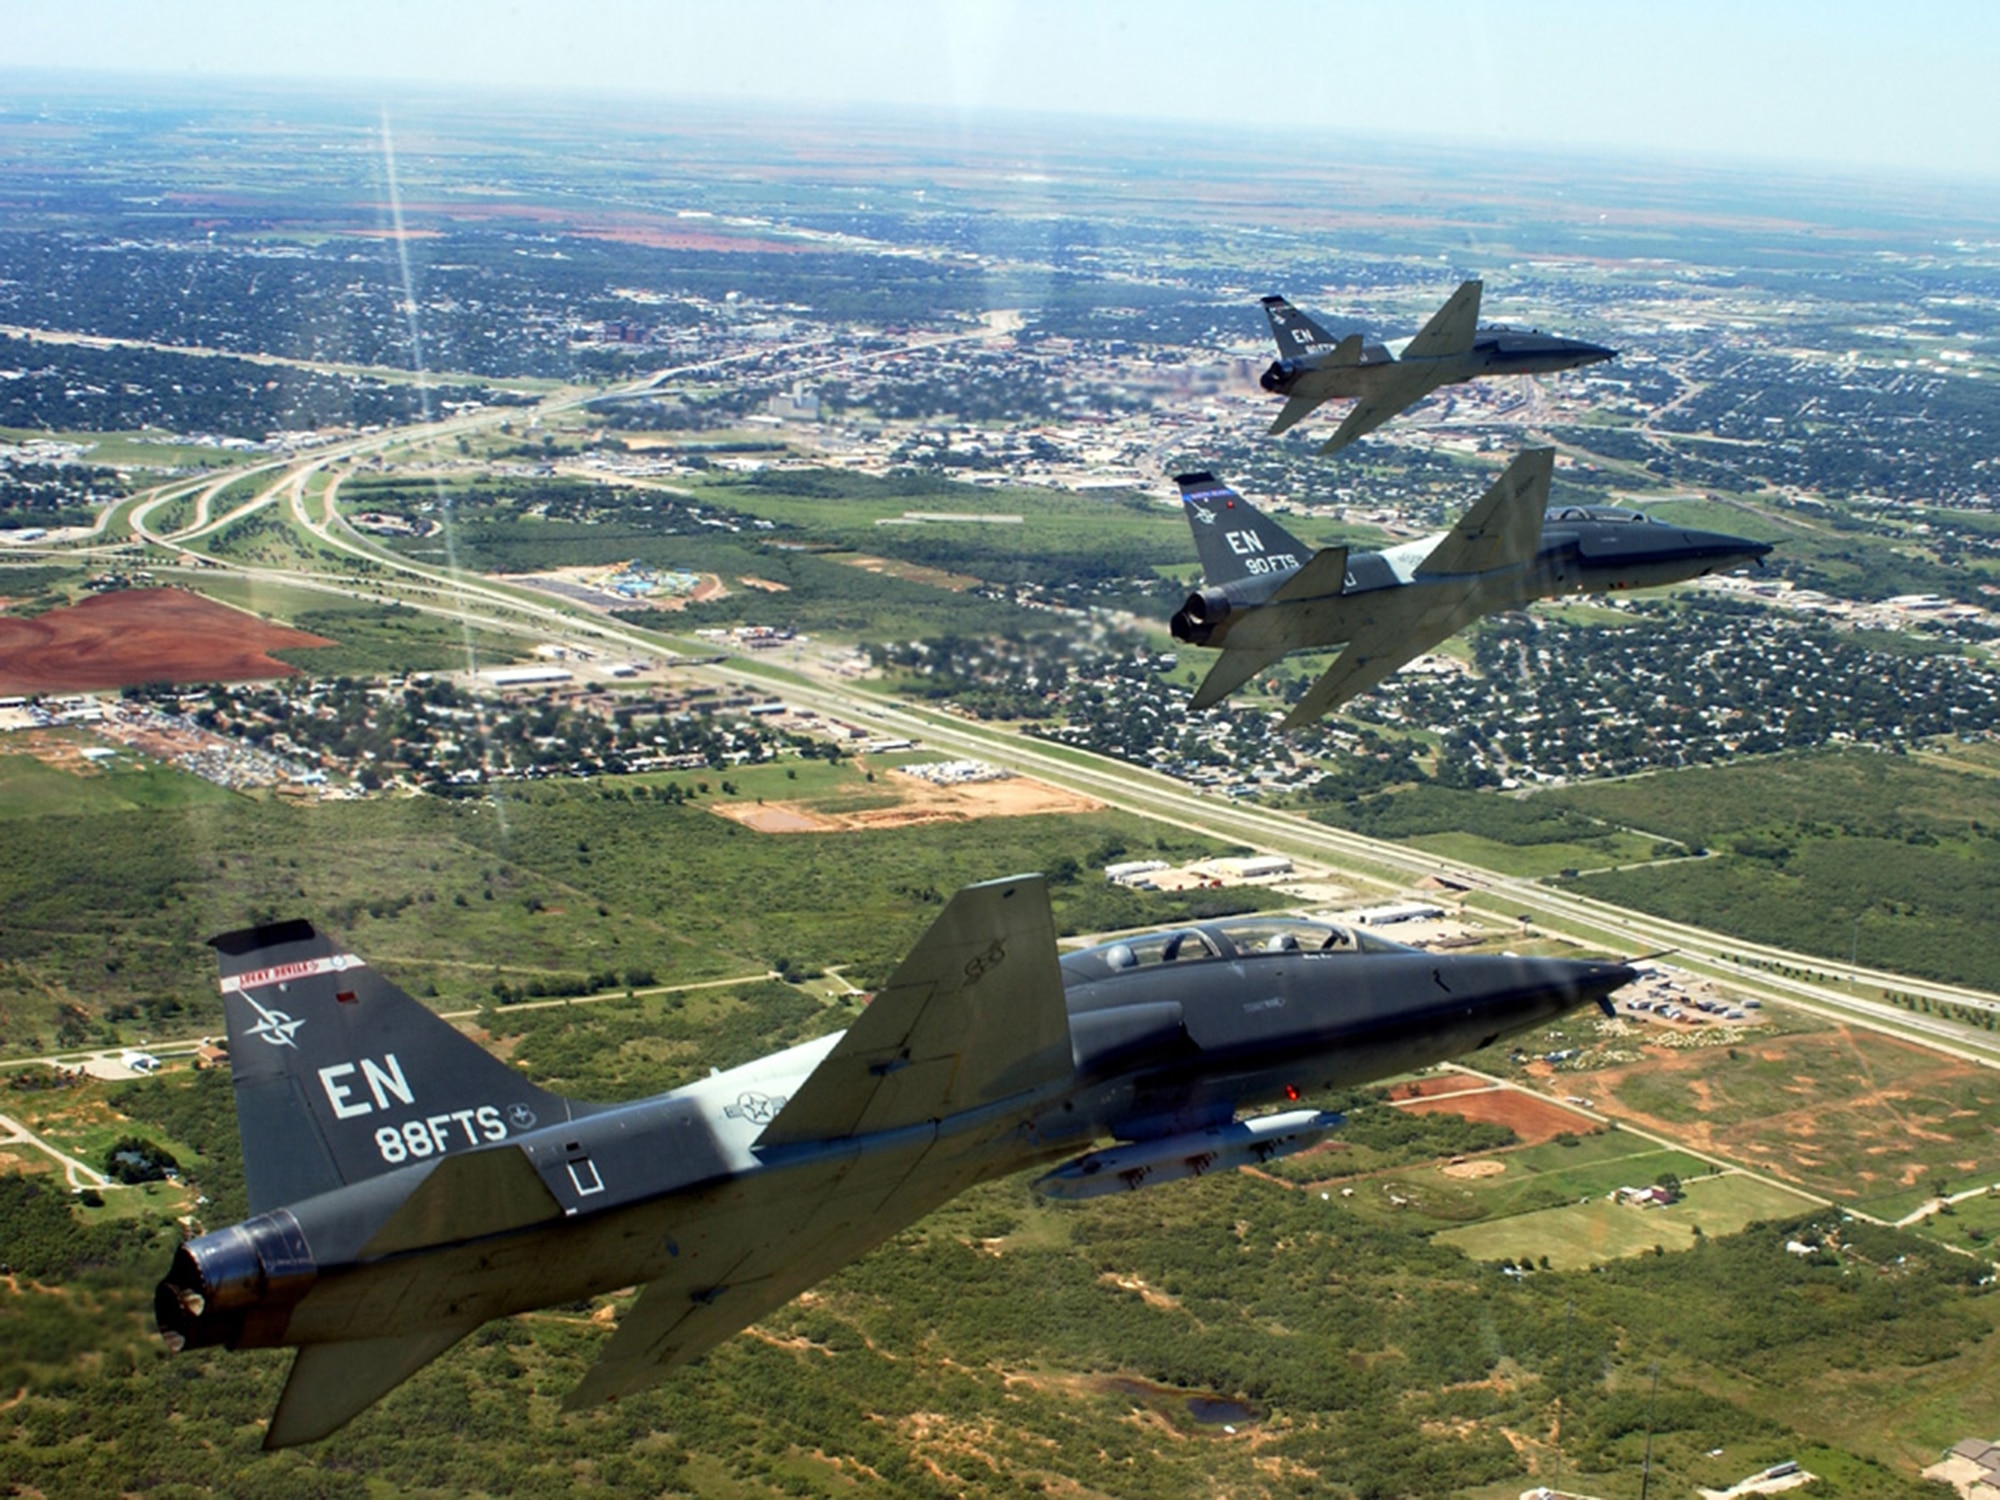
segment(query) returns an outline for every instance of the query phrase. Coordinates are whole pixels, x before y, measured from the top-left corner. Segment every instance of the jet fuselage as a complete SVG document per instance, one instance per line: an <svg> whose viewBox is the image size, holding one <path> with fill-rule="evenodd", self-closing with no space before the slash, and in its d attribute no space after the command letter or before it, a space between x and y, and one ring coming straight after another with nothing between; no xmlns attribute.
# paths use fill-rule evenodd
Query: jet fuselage
<svg viewBox="0 0 2000 1500"><path fill-rule="evenodd" d="M894 1129L771 1148L758 1144L763 1131L842 1039L835 1033L651 1098L484 1139L483 1121L506 1118L506 1098L450 1113L429 1111L413 1070L407 1099L355 1083L352 1070L325 1069L358 1128L411 1158L396 1169L262 1214L183 1245L155 1300L158 1322L174 1346L259 1347L364 1342L388 1329L467 1328L494 1317L671 1277L695 1302L804 1289L764 1278L747 1292L732 1280L747 1228L818 1236L821 1251L849 1259L971 1184L1075 1155L1104 1137L1153 1142L1226 1124L1239 1110L1369 1081L1474 1051L1604 997L1633 976L1620 964L1502 956L1436 956L1354 930L1289 919L1247 918L1120 940L1064 956L1060 968L1074 1064L1070 1079L993 1105ZM517 1227L471 1234L449 1223L407 1223L416 1189L472 1152L516 1148L562 1213ZM887 1220L869 1208L921 1162L937 1186Z"/></svg>
<svg viewBox="0 0 2000 1500"><path fill-rule="evenodd" d="M1407 379L1420 366L1432 373L1426 388L1462 383L1487 375L1536 375L1583 367L1614 358L1617 351L1592 343L1545 334L1492 327L1479 330L1469 351L1434 357L1396 359L1382 356L1358 363L1336 363L1329 353L1277 359L1262 373L1259 383L1263 390L1286 397L1304 396L1317 400L1365 398Z"/></svg>
<svg viewBox="0 0 2000 1500"><path fill-rule="evenodd" d="M1290 650L1330 647L1348 640L1367 607L1361 596L1407 590L1420 592L1397 597L1397 604L1422 617L1424 594L1434 595L1442 608L1467 611L1467 622L1482 615L1523 607L1535 599L1665 586L1758 561L1772 549L1766 543L1658 522L1636 511L1600 506L1555 506L1545 513L1539 550L1530 561L1477 574L1422 574L1417 569L1439 542L1442 533L1375 553L1348 554L1345 589L1333 609L1325 598L1265 605L1308 559L1281 556L1277 568L1196 592L1170 622L1174 637L1194 645L1225 647L1232 627L1263 607L1293 615L1299 628L1285 631Z"/></svg>

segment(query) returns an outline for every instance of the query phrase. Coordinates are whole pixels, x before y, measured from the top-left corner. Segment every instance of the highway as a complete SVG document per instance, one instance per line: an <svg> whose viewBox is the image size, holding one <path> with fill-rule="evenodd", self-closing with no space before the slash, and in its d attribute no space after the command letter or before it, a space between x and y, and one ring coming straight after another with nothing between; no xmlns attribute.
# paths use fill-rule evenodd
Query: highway
<svg viewBox="0 0 2000 1500"><path fill-rule="evenodd" d="M1671 948L1678 964L1724 979L1745 992L1779 998L1829 1017L1912 1038L2000 1067L2000 1041L1993 1034L1854 994L1843 985L1772 973L1766 964L1825 974L1846 970L1838 961L1746 940L1631 910L1528 880L1312 822L1298 814L1211 796L1154 772L841 683L815 681L748 657L681 669L712 680L757 682L786 700L891 737L905 737L986 761L1225 843L1240 843L1334 867L1347 878L1393 890L1425 877L1441 877L1467 889L1470 900L1502 919L1524 911L1541 927L1621 955ZM214 569L219 562L191 546L283 498L290 522L323 546L369 566L368 576L222 562L223 569L252 579L405 605L471 626L542 633L554 641L670 662L683 653L664 635L575 611L547 596L405 559L353 531L338 514L330 481L311 505L312 482L337 461L435 442L522 416L520 408L497 408L350 439L289 460L275 460L157 489L126 511L134 539L170 549L192 564ZM1938 1001L2000 1011L2000 995L1859 967L1852 974L1857 987L1890 988ZM148 527L153 512L192 493L198 495L193 522L168 535ZM250 474L274 475L253 497L218 517L210 514L220 491ZM743 355L660 371L626 383L611 395L638 395L676 377L713 368ZM603 398L606 392L569 388L553 393L537 410L548 416ZM862 357L892 359L983 334L983 330Z"/></svg>

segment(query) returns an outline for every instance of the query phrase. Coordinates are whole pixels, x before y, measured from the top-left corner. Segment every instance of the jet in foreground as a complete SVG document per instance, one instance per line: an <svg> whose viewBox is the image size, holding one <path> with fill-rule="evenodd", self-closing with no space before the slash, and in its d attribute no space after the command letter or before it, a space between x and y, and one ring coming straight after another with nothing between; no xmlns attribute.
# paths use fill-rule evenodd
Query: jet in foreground
<svg viewBox="0 0 2000 1500"><path fill-rule="evenodd" d="M1496 326L1478 327L1482 282L1466 280L1397 357L1356 331L1338 339L1278 295L1262 299L1281 356L1260 377L1262 389L1288 398L1269 431L1280 434L1328 400L1357 397L1357 404L1318 452L1329 455L1375 429L1442 386L1489 375L1536 375L1584 366L1614 358L1617 351L1586 342Z"/></svg>
<svg viewBox="0 0 2000 1500"><path fill-rule="evenodd" d="M1290 652L1345 645L1345 649L1281 723L1286 730L1303 727L1367 690L1483 615L1515 609L1537 598L1665 585L1757 561L1771 550L1768 544L1661 523L1633 510L1584 504L1547 510L1554 449L1524 451L1452 530L1375 553L1351 553L1340 546L1314 552L1207 472L1177 477L1206 582L1171 619L1176 639L1223 651L1192 698L1191 709L1208 708Z"/></svg>
<svg viewBox="0 0 2000 1500"><path fill-rule="evenodd" d="M252 1217L182 1244L156 1294L156 1319L169 1347L299 1348L264 1444L274 1449L322 1439L487 1320L641 1283L645 1288L567 1404L579 1408L641 1389L734 1334L972 1185L1036 1165L1053 1166L1037 1187L1053 1198L1092 1197L1285 1154L1321 1140L1340 1118L1304 1108L1238 1121L1240 1109L1384 1077L1478 1049L1608 995L1634 976L1623 964L1501 956L1437 956L1324 923L1263 917L1190 926L1059 956L1044 878L1032 874L961 889L850 1028L635 1103L589 1105L540 1090L302 920L216 938Z"/></svg>

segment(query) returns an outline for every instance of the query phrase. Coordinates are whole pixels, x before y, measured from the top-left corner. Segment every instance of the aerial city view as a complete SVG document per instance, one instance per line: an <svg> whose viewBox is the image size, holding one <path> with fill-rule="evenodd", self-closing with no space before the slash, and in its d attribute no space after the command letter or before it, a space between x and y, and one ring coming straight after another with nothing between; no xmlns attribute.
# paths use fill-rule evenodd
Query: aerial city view
<svg viewBox="0 0 2000 1500"><path fill-rule="evenodd" d="M0 134L0 1496L1463 1496L1481 1500L2000 1496L2000 205L1995 133L1936 124L1982 47L1915 78L1892 20L1833 6L1807 81L1740 105L1772 17L1732 20L1735 53L1680 89L1694 23L1625 17L1586 37L1566 0L1442 41L1411 19L1309 33L1333 52L1503 72L1548 48L1597 108L1543 128L1302 100L1290 129L1250 108L1275 81L1198 6L1106 7L1041 71L1051 9L946 7L929 30L870 0L848 17L786 4L760 67L727 53L722 7L586 6L591 43L441 5L384 58L358 39L401 13L273 21L232 2L198 23L109 2L101 58L70 57L89 18L22 17ZM1903 124L1842 123L1837 83L1879 70ZM1218 48L1215 97L1170 108L1157 78ZM2000 19L1941 4L1913 24L2000 44Z"/></svg>

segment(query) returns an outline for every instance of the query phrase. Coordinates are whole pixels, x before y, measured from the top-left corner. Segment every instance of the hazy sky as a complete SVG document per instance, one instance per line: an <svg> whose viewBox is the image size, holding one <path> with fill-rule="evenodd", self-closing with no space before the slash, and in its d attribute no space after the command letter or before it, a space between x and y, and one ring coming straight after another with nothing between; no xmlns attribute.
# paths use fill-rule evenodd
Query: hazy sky
<svg viewBox="0 0 2000 1500"><path fill-rule="evenodd" d="M1296 123L1306 133L1364 130L1493 144L1659 153L2000 178L2000 5L1986 0L1567 0L1202 3L1186 0L547 0L535 5L498 0L346 0L318 5L268 0L0 0L1 66L106 69L206 79L245 77L441 82L749 101L933 106L973 113L990 107L1202 122Z"/></svg>

